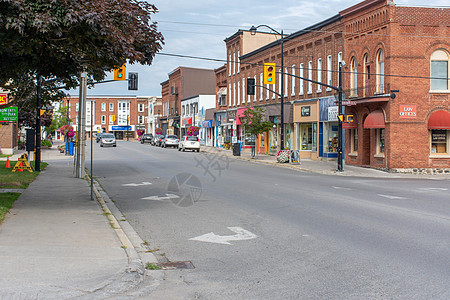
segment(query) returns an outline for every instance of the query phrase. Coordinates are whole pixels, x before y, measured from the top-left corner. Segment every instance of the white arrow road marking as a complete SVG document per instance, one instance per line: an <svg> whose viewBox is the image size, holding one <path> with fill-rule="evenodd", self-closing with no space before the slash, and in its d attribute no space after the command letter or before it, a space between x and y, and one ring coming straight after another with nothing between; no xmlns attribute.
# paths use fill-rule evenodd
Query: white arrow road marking
<svg viewBox="0 0 450 300"><path fill-rule="evenodd" d="M235 235L227 236L221 236L217 235L212 232L193 238L189 239L189 240L206 242L224 244L229 245L233 245L228 241L232 241L247 240L257 238L258 236L240 227L226 227L230 230L236 233Z"/></svg>
<svg viewBox="0 0 450 300"><path fill-rule="evenodd" d="M168 200L181 198L179 196L172 194L165 194L165 196L151 196L143 198L140 198L146 200L163 201Z"/></svg>
<svg viewBox="0 0 450 300"><path fill-rule="evenodd" d="M449 189L445 188L420 188L418 189L427 191L430 190L435 190L446 191Z"/></svg>
<svg viewBox="0 0 450 300"><path fill-rule="evenodd" d="M352 188L343 187L331 186L335 189L348 190L352 190Z"/></svg>
<svg viewBox="0 0 450 300"><path fill-rule="evenodd" d="M391 199L407 199L407 198L396 196L389 195L377 194L379 196Z"/></svg>
<svg viewBox="0 0 450 300"><path fill-rule="evenodd" d="M144 182L140 183L136 183L122 184L122 186L134 186L132 187L141 186L150 185L153 183L149 182Z"/></svg>

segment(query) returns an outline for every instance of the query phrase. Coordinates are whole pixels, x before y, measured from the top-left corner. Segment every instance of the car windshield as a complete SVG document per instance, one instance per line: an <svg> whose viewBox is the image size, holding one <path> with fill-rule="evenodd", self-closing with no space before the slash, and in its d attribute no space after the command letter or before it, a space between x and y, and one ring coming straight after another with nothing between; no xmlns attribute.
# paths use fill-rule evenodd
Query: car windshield
<svg viewBox="0 0 450 300"><path fill-rule="evenodd" d="M112 134L102 134L102 138L114 138L116 137Z"/></svg>
<svg viewBox="0 0 450 300"><path fill-rule="evenodd" d="M166 137L169 139L177 139L178 137L174 135L170 135Z"/></svg>
<svg viewBox="0 0 450 300"><path fill-rule="evenodd" d="M191 141L198 141L198 137L194 136L190 136L186 138L188 139L186 140Z"/></svg>
<svg viewBox="0 0 450 300"><path fill-rule="evenodd" d="M152 135L150 134L144 134L144 137L152 137Z"/></svg>

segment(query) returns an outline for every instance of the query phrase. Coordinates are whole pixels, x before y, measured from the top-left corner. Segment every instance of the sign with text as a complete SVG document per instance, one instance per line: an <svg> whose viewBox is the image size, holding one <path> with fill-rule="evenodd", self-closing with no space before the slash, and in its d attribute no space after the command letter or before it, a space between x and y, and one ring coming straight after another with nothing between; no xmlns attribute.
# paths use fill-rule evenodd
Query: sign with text
<svg viewBox="0 0 450 300"><path fill-rule="evenodd" d="M0 105L3 105L8 104L8 95L6 94L0 94Z"/></svg>
<svg viewBox="0 0 450 300"><path fill-rule="evenodd" d="M338 121L338 106L331 106L333 107L328 107L328 121Z"/></svg>
<svg viewBox="0 0 450 300"><path fill-rule="evenodd" d="M9 108L0 109L0 122L4 122L17 121L18 119L18 108L16 107L7 107Z"/></svg>
<svg viewBox="0 0 450 300"><path fill-rule="evenodd" d="M309 106L304 106L302 107L301 108L301 116L304 117L308 116L308 118L311 114L311 107Z"/></svg>
<svg viewBox="0 0 450 300"><path fill-rule="evenodd" d="M417 118L417 110L416 105L399 105L399 117L402 118L407 118L412 119Z"/></svg>

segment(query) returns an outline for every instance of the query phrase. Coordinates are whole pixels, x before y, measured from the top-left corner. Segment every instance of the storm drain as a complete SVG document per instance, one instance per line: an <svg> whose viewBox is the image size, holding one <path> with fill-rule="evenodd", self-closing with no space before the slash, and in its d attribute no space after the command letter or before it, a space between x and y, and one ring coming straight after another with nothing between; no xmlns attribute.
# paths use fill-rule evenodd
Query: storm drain
<svg viewBox="0 0 450 300"><path fill-rule="evenodd" d="M195 268L191 261L181 261L177 262L171 262L159 263L157 264L162 270L166 270L185 269L193 269Z"/></svg>

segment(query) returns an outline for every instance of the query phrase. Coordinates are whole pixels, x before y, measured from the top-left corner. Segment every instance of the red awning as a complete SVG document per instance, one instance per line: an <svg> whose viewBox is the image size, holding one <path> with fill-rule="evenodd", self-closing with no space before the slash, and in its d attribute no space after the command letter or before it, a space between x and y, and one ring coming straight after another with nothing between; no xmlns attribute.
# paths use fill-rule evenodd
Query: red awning
<svg viewBox="0 0 450 300"><path fill-rule="evenodd" d="M376 110L372 112L371 112L366 118L364 122L364 128L385 128L385 121L384 114L382 110Z"/></svg>
<svg viewBox="0 0 450 300"><path fill-rule="evenodd" d="M429 117L428 122L428 129L445 129L450 130L450 112L442 110L440 110L435 112Z"/></svg>
<svg viewBox="0 0 450 300"><path fill-rule="evenodd" d="M358 127L358 121L355 114L353 114L353 122L349 123L346 122L342 123L343 130L344 129L357 129Z"/></svg>

